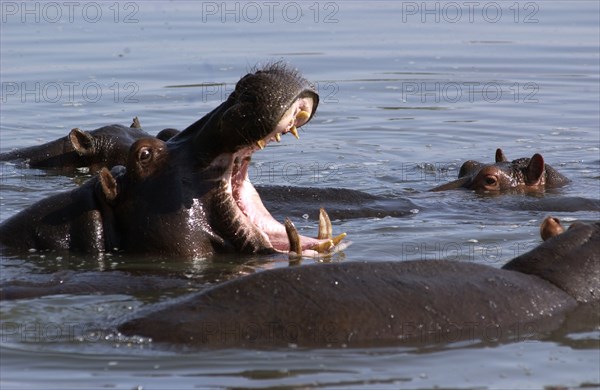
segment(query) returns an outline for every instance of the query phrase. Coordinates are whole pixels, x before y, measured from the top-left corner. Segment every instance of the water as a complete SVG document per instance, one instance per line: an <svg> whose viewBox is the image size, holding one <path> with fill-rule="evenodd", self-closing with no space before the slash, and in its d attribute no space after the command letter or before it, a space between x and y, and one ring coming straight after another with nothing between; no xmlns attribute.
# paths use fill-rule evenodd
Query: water
<svg viewBox="0 0 600 390"><path fill-rule="evenodd" d="M316 118L300 132L300 141L287 138L255 155L252 178L255 183L349 188L410 199L417 208L407 217L334 220L334 232L347 231L353 244L334 261L450 258L498 266L539 243L538 224L550 213L565 221L598 219L599 212L543 210L520 206L535 204L539 198L532 196L481 197L467 192L427 193L422 192L454 177L462 160L491 161L498 146L512 159L542 153L545 160L574 181L568 187L542 194L543 201L575 196L599 200L599 7L596 1L513 2L367 2L264 2L228 3L224 9L220 2L28 3L4 1L2 7L1 56L2 95L0 150L43 143L65 135L72 128L92 129L111 123L129 124L132 116L139 116L144 128L152 133L166 127L183 128L220 103L240 77L257 64L283 60L299 68L318 88L322 98ZM600 331L568 332L558 337L487 346L464 342L437 348L320 349L193 351L163 348L138 340L118 340L105 327L151 303L188 292L174 289L144 294L62 295L2 302L2 388L135 388L270 387L423 388L436 386L470 388L542 388L546 386L599 386ZM41 258L35 256L2 258L1 279L34 278L54 271L129 269L144 266L149 270L163 269L191 278L189 291L201 288L200 279L207 267L202 262L165 264L147 259L129 259ZM49 194L75 187L80 180L6 165L1 165L1 220ZM253 259L236 273L287 265L284 260ZM316 215L291 216L304 234L316 234Z"/></svg>

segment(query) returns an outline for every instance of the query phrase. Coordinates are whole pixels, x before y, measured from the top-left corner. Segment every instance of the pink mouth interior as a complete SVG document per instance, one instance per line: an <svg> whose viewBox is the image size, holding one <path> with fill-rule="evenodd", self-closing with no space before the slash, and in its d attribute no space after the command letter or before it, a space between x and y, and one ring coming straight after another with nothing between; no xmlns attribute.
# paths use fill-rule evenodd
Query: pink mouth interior
<svg viewBox="0 0 600 390"><path fill-rule="evenodd" d="M231 171L230 186L231 192L240 212L246 217L249 222L255 225L276 250L284 252L289 251L289 243L284 225L273 218L262 202L259 195L249 179L248 172L251 155L260 148L256 145L250 145L239 150L233 156L233 167ZM288 133L293 126L299 127L305 124L309 119L300 119L296 117L300 111L306 111L312 114L313 102L312 98L299 98L283 116L274 130L263 139L266 145L274 140L277 133L284 134ZM309 249L323 240L304 236L300 236L301 244L303 250Z"/></svg>

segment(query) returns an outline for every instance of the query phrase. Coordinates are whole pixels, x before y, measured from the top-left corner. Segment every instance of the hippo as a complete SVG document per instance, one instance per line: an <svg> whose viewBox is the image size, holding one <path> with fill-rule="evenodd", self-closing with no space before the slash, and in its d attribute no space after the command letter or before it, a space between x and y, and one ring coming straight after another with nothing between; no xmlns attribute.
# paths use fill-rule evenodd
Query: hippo
<svg viewBox="0 0 600 390"><path fill-rule="evenodd" d="M104 167L99 174L88 180L82 185L72 190L53 195L38 202L26 209L4 221L0 226L0 247L42 250L69 250L96 253L115 247L116 239L113 222L114 218L110 203L116 196L117 183L114 178L123 167L115 166L112 172Z"/></svg>
<svg viewBox="0 0 600 390"><path fill-rule="evenodd" d="M458 188L465 188L478 191L495 192L510 190L542 190L546 188L554 188L566 185L569 181L566 177L544 162L543 156L537 153L530 158L520 158L509 162L501 148L497 149L495 155L495 164L485 164L472 160L468 160L461 166L457 180L441 185L429 191L440 191Z"/></svg>
<svg viewBox="0 0 600 390"><path fill-rule="evenodd" d="M21 161L30 168L58 168L65 171L72 170L76 168L88 168L91 173L95 173L105 166L110 168L117 165L125 164L129 148L134 140L151 136L142 130L139 120L136 116L129 128L116 124L106 126L90 131L85 131L78 128L72 129L67 136L58 139L44 144L20 149L0 154L0 161ZM156 137L165 141L177 134L179 130L168 128L160 131Z"/></svg>
<svg viewBox="0 0 600 390"><path fill-rule="evenodd" d="M84 193L90 196L89 188L100 186L100 190L92 191L96 198L105 196L100 205L87 202L85 210L95 214L91 219L97 236L89 240L98 244L82 248L91 251L116 249L130 253L154 254L182 258L204 258L219 252L231 252L252 254L287 253L290 249L286 227L271 216L248 177L248 170L252 154L288 134L299 137L298 128L311 121L320 99L311 85L297 72L281 64L273 64L242 77L226 101L197 121L165 142L155 137L142 137L129 146L125 169L117 165L113 171L101 170L99 176L92 178ZM81 246L65 244L74 221L70 213L73 208L79 211L78 203L68 203L73 194L62 194L52 207L49 200L44 200L17 214L0 225L0 245L20 249L63 249ZM313 255L334 251L345 234L334 238L322 233L316 238L299 236L293 251ZM47 236L31 240L19 238L31 235L29 226L40 221L51 221L48 227L34 233ZM326 222L321 232L331 231ZM55 221L53 215L59 215L62 219Z"/></svg>
<svg viewBox="0 0 600 390"><path fill-rule="evenodd" d="M464 340L479 341L525 340L537 337L560 326L569 312L581 306L598 304L600 296L600 222L588 224L577 222L563 233L550 238L532 250L508 262L501 269L475 263L439 260L327 263L268 270L235 279L173 301L158 304L119 323L118 331L127 336L141 336L151 338L153 342L199 347L343 347L439 344Z"/></svg>

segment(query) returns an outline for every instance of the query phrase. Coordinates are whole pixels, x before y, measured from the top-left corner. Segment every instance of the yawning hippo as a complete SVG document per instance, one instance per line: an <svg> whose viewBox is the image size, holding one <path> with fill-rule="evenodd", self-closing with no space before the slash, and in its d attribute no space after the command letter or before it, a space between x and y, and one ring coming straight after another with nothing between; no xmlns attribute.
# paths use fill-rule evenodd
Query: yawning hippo
<svg viewBox="0 0 600 390"><path fill-rule="evenodd" d="M248 178L249 163L253 153L288 133L298 137L297 128L307 123L314 115L320 98L307 81L296 72L277 64L244 76L226 101L192 125L166 142L154 137L144 137L134 142L127 152L126 169L104 170L83 191L87 197L110 194L103 202L109 206L106 212L91 201L82 208L69 202L70 195L59 196L60 201L49 207L47 199L14 216L0 225L0 243L5 246L26 249L63 249L75 222L82 218L98 229L98 235L89 238L93 242L110 236L111 242L83 249L105 248L110 249L115 247L128 252L147 253L188 258L204 257L220 251L231 251L247 253L270 253L291 250L285 226L273 218L262 203L258 194ZM298 251L330 251L344 236L333 239L320 234L318 238L299 237ZM49 223L31 233L27 227L32 221L32 215L37 223ZM32 234L39 236L34 240L18 239ZM61 216L59 220L49 217L48 213ZM101 191L87 189L100 185Z"/></svg>
<svg viewBox="0 0 600 390"><path fill-rule="evenodd" d="M546 241L531 251L510 261L501 269L474 263L437 260L394 262L358 262L318 264L269 270L230 281L174 302L167 302L119 326L119 331L127 335L142 335L158 342L212 347L299 346L370 346L408 343L435 344L468 340L498 341L504 339L521 340L540 337L541 333L561 324L565 314L579 305L596 304L600 298L600 224L574 223L567 231Z"/></svg>
<svg viewBox="0 0 600 390"><path fill-rule="evenodd" d="M496 149L495 164L484 164L471 160L465 162L461 167L457 180L435 187L430 191L440 191L458 188L465 188L480 191L501 191L515 189L530 189L537 190L545 188L559 187L566 184L570 181L553 168L545 163L543 157L536 153L530 158L520 158L509 162L501 149Z"/></svg>

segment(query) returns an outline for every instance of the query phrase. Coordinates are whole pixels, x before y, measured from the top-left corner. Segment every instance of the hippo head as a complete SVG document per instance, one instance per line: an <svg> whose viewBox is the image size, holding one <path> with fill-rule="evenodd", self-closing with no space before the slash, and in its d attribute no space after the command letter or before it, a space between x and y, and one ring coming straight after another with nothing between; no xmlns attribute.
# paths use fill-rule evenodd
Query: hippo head
<svg viewBox="0 0 600 390"><path fill-rule="evenodd" d="M115 200L124 249L150 251L196 257L222 250L249 253L267 253L291 250L285 226L274 219L264 206L258 194L248 178L248 171L252 154L274 141L280 142L283 136L289 133L298 138L298 128L308 122L315 113L319 98L309 83L296 72L277 64L244 76L225 102L167 142L154 138L141 139L131 146L126 171L118 180L119 194ZM333 240L320 235L318 239L299 236L301 251L327 251L342 239Z"/></svg>
<svg viewBox="0 0 600 390"><path fill-rule="evenodd" d="M530 158L520 158L509 162L501 149L496 149L495 164L484 164L469 159L461 166L457 180L434 188L432 191L439 191L457 188L465 188L477 191L494 192L513 190L538 190L550 187L557 187L567 184L569 180L545 163L542 155L536 153Z"/></svg>
<svg viewBox="0 0 600 390"><path fill-rule="evenodd" d="M136 117L134 122L130 128L118 125L112 125L106 126L90 131L85 131L78 128L72 129L66 138L67 144L65 149L73 154L72 160L72 165L89 168L90 172L97 172L104 166L112 167L112 166L124 164L126 160L130 146L135 140L149 136L144 131L139 128L139 122Z"/></svg>

